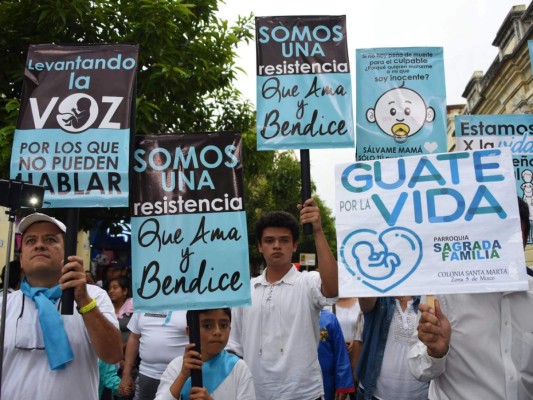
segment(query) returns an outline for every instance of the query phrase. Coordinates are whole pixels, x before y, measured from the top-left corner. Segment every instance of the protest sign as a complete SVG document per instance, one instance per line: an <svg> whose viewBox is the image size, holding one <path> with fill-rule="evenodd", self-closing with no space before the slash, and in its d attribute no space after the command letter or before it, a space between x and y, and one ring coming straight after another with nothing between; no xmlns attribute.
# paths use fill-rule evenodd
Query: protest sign
<svg viewBox="0 0 533 400"><path fill-rule="evenodd" d="M510 114L508 115L461 115L455 117L455 131L457 150L460 151L470 150L508 147L514 154L533 154L533 115Z"/></svg>
<svg viewBox="0 0 533 400"><path fill-rule="evenodd" d="M138 45L32 45L29 49L25 70L21 106L14 138L11 160L10 177L45 187L45 204L51 207L123 207L128 205L128 174L131 128L130 123L138 50Z"/></svg>
<svg viewBox="0 0 533 400"><path fill-rule="evenodd" d="M533 154L528 154L526 155L513 155L513 164L516 183L516 189L519 197L521 197L528 206L530 218L530 229L528 233L527 240L528 245L533 243Z"/></svg>
<svg viewBox="0 0 533 400"><path fill-rule="evenodd" d="M407 48L376 48L356 50L356 75L357 107L356 120L357 124L356 159L362 161L442 152L446 152L446 108L443 51L441 47L411 47Z"/></svg>
<svg viewBox="0 0 533 400"><path fill-rule="evenodd" d="M492 149L469 152L447 153L338 165L336 169L336 192L335 213L336 217L339 269L339 288L341 297L413 295L524 290L528 287L511 155L508 149Z"/></svg>
<svg viewBox="0 0 533 400"><path fill-rule="evenodd" d="M257 76L257 150L336 148L354 146L351 80L347 47L346 22L345 16L286 16L282 17L256 17Z"/></svg>
<svg viewBox="0 0 533 400"><path fill-rule="evenodd" d="M136 137L132 176L133 187L131 211L133 289L135 309L141 311L196 309L237 306L250 304L249 265L246 220L243 201L242 162L242 139L238 133L191 134L144 136Z"/></svg>
<svg viewBox="0 0 533 400"><path fill-rule="evenodd" d="M513 163L517 194L529 205L530 220L533 224L533 115L509 114L511 115L463 115L455 117L456 146L458 151L497 148L509 148L513 155ZM529 230L527 242L533 244L533 231Z"/></svg>

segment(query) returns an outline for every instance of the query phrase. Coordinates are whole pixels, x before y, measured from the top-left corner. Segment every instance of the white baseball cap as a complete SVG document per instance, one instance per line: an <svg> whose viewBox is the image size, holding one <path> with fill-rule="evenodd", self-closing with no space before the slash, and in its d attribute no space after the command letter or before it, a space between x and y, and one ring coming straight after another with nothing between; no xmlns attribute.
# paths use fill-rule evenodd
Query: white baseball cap
<svg viewBox="0 0 533 400"><path fill-rule="evenodd" d="M22 234L25 232L28 227L35 223L40 222L47 222L51 223L55 225L64 233L66 233L66 226L60 221L48 215L40 213L34 213L29 215L22 219L18 226L18 232Z"/></svg>

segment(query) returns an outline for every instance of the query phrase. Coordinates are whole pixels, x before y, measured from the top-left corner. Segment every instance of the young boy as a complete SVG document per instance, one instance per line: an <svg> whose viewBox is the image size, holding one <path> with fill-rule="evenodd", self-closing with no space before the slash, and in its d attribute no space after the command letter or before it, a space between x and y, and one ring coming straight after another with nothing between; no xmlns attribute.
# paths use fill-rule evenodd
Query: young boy
<svg viewBox="0 0 533 400"><path fill-rule="evenodd" d="M312 224L319 272L298 272L291 259L298 246L299 225L295 217L286 212L275 211L264 214L256 223L256 236L259 250L264 258L266 267L262 275L251 280L252 307L237 307L233 309L233 325L228 348L243 358L251 371L258 400L314 400L323 398L324 390L317 350L319 342L319 315L322 307L336 303L338 291L338 275L337 264L323 232L319 208L313 199L308 199L303 205L299 205L301 224Z"/></svg>
<svg viewBox="0 0 533 400"><path fill-rule="evenodd" d="M199 317L201 354L193 350L195 343L186 345L184 355L176 358L168 365L161 378L157 393L156 400L173 399L196 399L209 400L216 399L255 400L255 393L251 374L245 362L224 349L228 341L231 327L231 310L226 308L207 310L199 310ZM202 369L204 387L191 387L191 369Z"/></svg>

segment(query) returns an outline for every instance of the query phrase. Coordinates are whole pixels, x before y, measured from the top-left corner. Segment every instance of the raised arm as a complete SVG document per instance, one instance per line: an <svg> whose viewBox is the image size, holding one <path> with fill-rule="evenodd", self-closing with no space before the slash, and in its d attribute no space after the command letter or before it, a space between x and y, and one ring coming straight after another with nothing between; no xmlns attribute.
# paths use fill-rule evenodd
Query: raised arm
<svg viewBox="0 0 533 400"><path fill-rule="evenodd" d="M444 315L441 309L439 301L435 299L435 308L433 309L430 305L424 304L420 304L419 309L421 313L418 329L418 336L421 342L426 345L428 355L434 358L441 358L445 356L449 349L451 334L451 327L446 315Z"/></svg>
<svg viewBox="0 0 533 400"><path fill-rule="evenodd" d="M300 211L300 220L302 224L308 223L312 224L320 275L322 283L322 294L328 298L333 298L338 296L338 268L336 260L327 241L322 228L320 210L313 199L309 199L304 202L303 206L299 204L298 207Z"/></svg>
<svg viewBox="0 0 533 400"><path fill-rule="evenodd" d="M421 312L421 318L419 322L418 331L414 333L411 339L408 357L408 365L414 377L420 381L427 382L444 373L446 366L446 356L449 350L451 337L451 327L447 318L441 309L440 302L436 300L434 309L430 306L426 304L419 304L419 312Z"/></svg>
<svg viewBox="0 0 533 400"><path fill-rule="evenodd" d="M200 353L193 350L195 344L189 344L185 346L182 366L181 370L170 386L170 392L174 398L178 398L181 394L184 385L187 380L191 375L191 370L195 369L197 370L201 370L203 362L202 362Z"/></svg>
<svg viewBox="0 0 533 400"><path fill-rule="evenodd" d="M365 313L371 312L374 308L378 299L375 297L367 297L365 298L360 298L358 299L360 306L362 312Z"/></svg>
<svg viewBox="0 0 533 400"><path fill-rule="evenodd" d="M77 256L69 256L68 261L63 267L60 282L62 291L69 288L74 288L74 298L82 316L88 334L93 348L99 359L107 363L111 364L119 362L123 356L121 335L119 329L109 320L104 315L100 307L104 307L107 299L108 305L112 310L111 300L102 296L97 299L92 299L87 290L86 277L83 265L83 260Z"/></svg>

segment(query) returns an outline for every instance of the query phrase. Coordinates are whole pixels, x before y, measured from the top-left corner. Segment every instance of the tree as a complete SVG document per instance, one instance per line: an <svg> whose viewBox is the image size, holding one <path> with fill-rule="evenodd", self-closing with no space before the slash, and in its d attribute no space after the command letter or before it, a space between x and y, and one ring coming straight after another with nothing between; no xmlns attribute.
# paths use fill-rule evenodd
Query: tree
<svg viewBox="0 0 533 400"><path fill-rule="evenodd" d="M0 170L3 178L7 178L14 130L18 113L27 49L30 44L47 43L103 43L132 42L140 45L137 79L136 120L135 132L139 134L151 134L167 132L179 132L224 130L245 131L254 124L252 106L232 84L236 77L236 50L239 43L248 42L252 37L252 17L239 18L234 26L216 17L218 0L197 0L190 2L175 0L124 0L102 1L73 0L67 1L43 0L38 3L28 0L5 0L0 3L0 142ZM128 209L115 208L105 211L105 215L117 220L128 216ZM88 210L81 210L81 227L90 228L95 216L93 209L85 219Z"/></svg>
<svg viewBox="0 0 533 400"><path fill-rule="evenodd" d="M297 214L295 206L300 200L299 165L290 152L256 152L255 117L251 103L244 99L233 83L240 68L236 64L237 45L252 40L253 23L251 15L238 19L232 26L227 21L217 18L218 0L192 0L188 2L180 0L71 0L67 1L47 0L34 1L28 0L1 0L0 6L0 173L2 178L7 178L14 130L18 113L27 48L30 44L49 43L103 43L132 42L140 45L137 79L136 114L136 134L203 131L239 131L244 133L245 149L245 197L247 201L248 227L252 230L262 210L286 210ZM80 228L91 229L98 218L108 221L102 228L116 228L115 222L129 218L129 211L124 208L80 210ZM257 265L262 259L256 250L255 241L252 235L251 246L252 264ZM323 218L325 226L333 225L329 209ZM333 246L335 238L334 231L329 231L328 237ZM55 210L56 215L61 216L61 210Z"/></svg>
<svg viewBox="0 0 533 400"><path fill-rule="evenodd" d="M255 131L243 134L245 170L245 194L248 230L249 249L251 269L253 274L258 274L264 261L262 255L258 252L254 229L255 225L262 213L273 210L280 210L292 213L299 221L299 213L295 205L302 202L301 195L300 165L293 151L274 152L270 151L256 151L256 140ZM331 211L318 196L313 196L321 210L322 223L325 235L331 248L336 250L336 233ZM312 236L304 236L301 230L298 250L293 261L297 261L299 253L315 253L315 246ZM312 183L312 192L317 189ZM253 163L248 159L253 156Z"/></svg>
<svg viewBox="0 0 533 400"><path fill-rule="evenodd" d="M245 131L253 125L252 105L244 99L232 83L239 69L235 63L238 43L247 42L252 38L252 17L239 18L234 27L216 16L218 0L197 0L189 2L178 0L122 0L104 1L72 0L68 1L42 0L37 3L30 0L3 0L0 4L0 167L3 177L7 177L8 166L14 129L17 115L27 50L30 44L49 43L106 43L131 42L140 44L139 64L137 76L136 132L142 134L174 132L225 130Z"/></svg>

